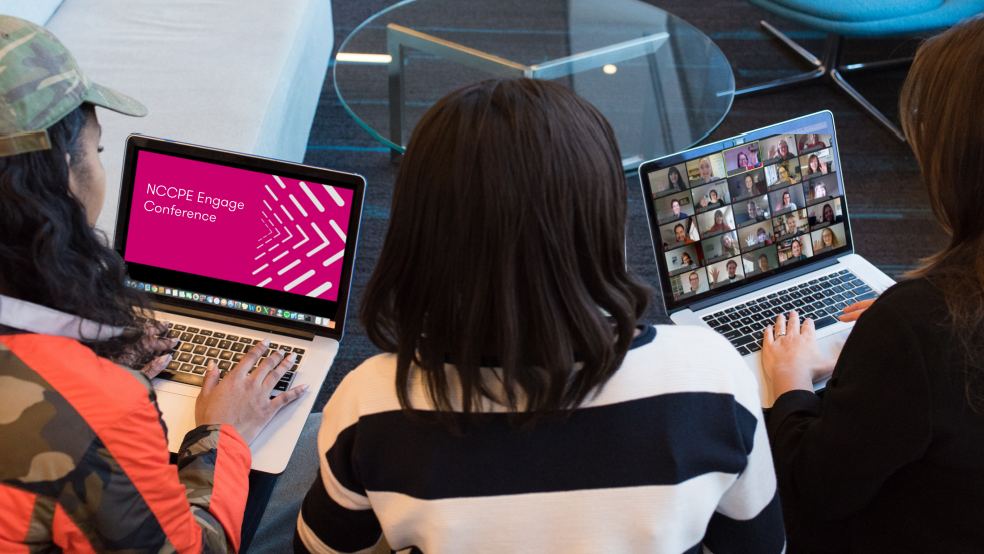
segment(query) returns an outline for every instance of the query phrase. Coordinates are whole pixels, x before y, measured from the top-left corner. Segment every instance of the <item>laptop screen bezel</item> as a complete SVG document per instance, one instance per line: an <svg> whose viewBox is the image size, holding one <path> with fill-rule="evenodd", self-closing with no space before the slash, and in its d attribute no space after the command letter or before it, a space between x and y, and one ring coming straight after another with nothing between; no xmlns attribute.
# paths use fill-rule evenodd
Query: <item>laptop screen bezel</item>
<svg viewBox="0 0 984 554"><path fill-rule="evenodd" d="M233 152L139 135L130 135L126 142L115 233L114 248L124 260L138 156L140 151L144 151L302 180L326 184L335 183L354 190L338 294L335 315L331 319L336 322L335 328L238 309L162 295L151 295L154 302L225 316L244 321L277 326L319 336L323 336L339 340L343 337L351 289L352 274L356 255L366 183L360 175ZM159 284L167 284L167 275L181 275L203 284L202 291L230 284L238 288L244 285L193 274L126 262L128 274L132 266L139 266L143 272L151 270L160 275ZM168 247L165 239L162 243L162 248ZM247 298L235 298L244 302Z"/></svg>
<svg viewBox="0 0 984 554"><path fill-rule="evenodd" d="M854 252L854 248L838 141L832 113L828 111L822 111L771 125L712 143L645 162L640 165L638 173L649 220L651 239L665 308L669 314L690 308L696 304L702 304L719 297L745 294L774 283L775 278L790 273L801 273L814 266L829 265L831 260ZM723 286L706 292L675 300L670 280L669 269L663 249L652 184L649 177L651 173L698 158L720 152L738 145L782 134L804 134L817 131L818 125L826 125L830 132L835 164L833 172L838 180L845 237L845 244L837 249L814 256L802 263L778 268L762 274L744 278L741 282Z"/></svg>

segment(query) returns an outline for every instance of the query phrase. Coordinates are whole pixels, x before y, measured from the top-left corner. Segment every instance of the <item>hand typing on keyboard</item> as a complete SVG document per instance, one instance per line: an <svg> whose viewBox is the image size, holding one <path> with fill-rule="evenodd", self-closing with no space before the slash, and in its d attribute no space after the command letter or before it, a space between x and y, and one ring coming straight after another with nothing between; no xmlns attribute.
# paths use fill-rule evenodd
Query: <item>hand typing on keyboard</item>
<svg viewBox="0 0 984 554"><path fill-rule="evenodd" d="M840 270L818 278L790 285L785 289L776 291L731 307L719 309L716 313L705 315L701 318L709 326L729 340L743 357L761 351L765 327L779 314L786 314L795 309L801 318L811 317L816 331L843 321L854 321L878 294L849 270Z"/></svg>
<svg viewBox="0 0 984 554"><path fill-rule="evenodd" d="M283 350L277 350L262 360L263 356L270 347L270 339L265 339L250 350L220 382L220 371L214 362L209 362L202 385L202 389L197 399L195 413L196 425L228 424L233 426L247 444L251 443L263 428L281 408L301 397L309 389L307 384L289 389L278 396L271 397L274 388L296 360L297 354L293 352L285 356Z"/></svg>
<svg viewBox="0 0 984 554"><path fill-rule="evenodd" d="M785 316L781 314L776 318L774 326L770 324L765 328L762 350L762 363L763 373L773 384L773 393L776 398L788 391L795 390L813 391L813 382L830 374L833 370L836 361L826 357L820 351L813 320L809 317L801 324L799 314L794 310L789 313L788 325Z"/></svg>
<svg viewBox="0 0 984 554"><path fill-rule="evenodd" d="M121 356L113 361L127 367L138 368L148 378L154 378L172 361L173 355L172 351L178 343L178 339L165 338L165 334L168 330L168 322L164 321L156 324L148 323L143 327L144 338ZM161 352L166 352L161 355L155 355Z"/></svg>

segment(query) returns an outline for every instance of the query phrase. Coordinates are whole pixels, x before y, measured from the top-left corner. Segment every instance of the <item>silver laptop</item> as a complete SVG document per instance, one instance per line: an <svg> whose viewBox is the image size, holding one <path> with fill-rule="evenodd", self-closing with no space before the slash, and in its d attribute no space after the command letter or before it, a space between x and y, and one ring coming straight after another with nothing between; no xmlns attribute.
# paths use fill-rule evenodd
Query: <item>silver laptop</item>
<svg viewBox="0 0 984 554"><path fill-rule="evenodd" d="M748 132L736 137L643 163L638 171L647 208L665 308L675 324L705 326L728 338L759 377L762 407L771 407L774 401L770 382L762 376L760 357L764 327L792 309L815 321L821 350L836 359L853 325L838 321L846 305L875 297L895 282L855 252L832 113L824 111ZM822 389L829 377L813 385Z"/></svg>
<svg viewBox="0 0 984 554"><path fill-rule="evenodd" d="M270 336L272 343L268 354L279 349L298 354L295 364L275 387L274 395L296 386L310 384L310 392L278 413L251 445L252 469L272 473L283 472L343 338L366 181L358 175L146 137L133 134L127 139L114 246L126 262L129 286L151 293L157 318L171 322L166 336L180 341L166 370L153 380L172 452L177 452L185 433L195 427L194 408L208 361L215 361L223 377L255 344Z"/></svg>

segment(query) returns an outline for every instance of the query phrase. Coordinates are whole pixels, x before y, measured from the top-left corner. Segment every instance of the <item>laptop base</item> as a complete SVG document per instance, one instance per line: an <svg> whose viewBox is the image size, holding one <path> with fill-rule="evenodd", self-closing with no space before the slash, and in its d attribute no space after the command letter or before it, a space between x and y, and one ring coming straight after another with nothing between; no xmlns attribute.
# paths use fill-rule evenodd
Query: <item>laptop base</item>
<svg viewBox="0 0 984 554"><path fill-rule="evenodd" d="M282 473L286 467L319 391L322 386L337 352L339 344L337 340L325 337L317 337L308 341L290 336L274 334L261 334L275 343L300 346L306 350L304 366L295 376L292 386L310 385L308 392L279 412L274 417L249 446L252 454L251 469L276 474ZM158 399L158 404L168 431L168 447L171 452L177 452L185 434L195 427L195 402L201 389L197 386L154 378L153 383ZM163 312L156 312L155 318L179 324L203 327L233 334L259 333L239 326Z"/></svg>
<svg viewBox="0 0 984 554"><path fill-rule="evenodd" d="M672 322L679 325L696 325L711 329L701 318L717 311L755 299L798 283L807 282L820 276L846 269L851 271L867 283L879 294L894 284L893 280L862 257L856 254L850 254L838 258L838 263L791 279L732 298L720 303L705 307L695 312L689 309L682 310L671 315ZM833 359L837 358L854 324L839 321L817 331L818 340L823 354ZM771 387L771 381L766 378L761 368L761 352L755 352L744 356L746 363L756 374L759 383L760 399L763 408L770 408L775 401ZM822 390L829 378L814 383L815 390Z"/></svg>

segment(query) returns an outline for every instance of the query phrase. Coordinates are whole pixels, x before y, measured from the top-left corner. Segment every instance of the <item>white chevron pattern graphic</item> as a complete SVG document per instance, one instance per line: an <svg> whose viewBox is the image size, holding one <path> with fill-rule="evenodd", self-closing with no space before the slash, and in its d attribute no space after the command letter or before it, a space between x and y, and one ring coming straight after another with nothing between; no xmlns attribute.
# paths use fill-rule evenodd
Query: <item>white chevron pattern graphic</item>
<svg viewBox="0 0 984 554"><path fill-rule="evenodd" d="M257 250L261 251L254 259L258 265L251 274L262 279L256 286L303 294L310 297L321 297L332 291L328 299L337 298L337 284L334 280L339 278L340 270L334 263L344 258L347 238L345 230L349 223L349 209L345 207L350 201L353 191L322 184L324 190L304 182L272 175L272 180L264 186L269 196L262 199L265 209L261 213ZM293 258L288 256L291 252L311 243L313 239L318 241L301 255L298 251ZM326 259L316 255L336 243L335 251ZM326 227L330 227L339 240L325 236Z"/></svg>

